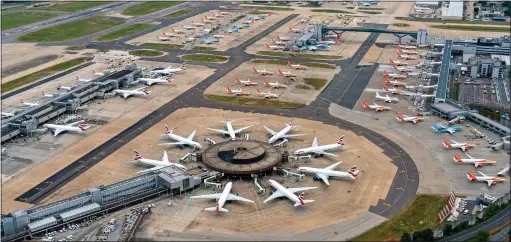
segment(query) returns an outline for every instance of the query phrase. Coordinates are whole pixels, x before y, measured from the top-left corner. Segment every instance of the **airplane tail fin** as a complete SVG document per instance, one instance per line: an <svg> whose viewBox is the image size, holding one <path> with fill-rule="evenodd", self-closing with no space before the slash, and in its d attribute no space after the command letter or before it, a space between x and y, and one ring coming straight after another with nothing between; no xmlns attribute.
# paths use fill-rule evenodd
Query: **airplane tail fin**
<svg viewBox="0 0 511 242"><path fill-rule="evenodd" d="M387 74L389 74L387 70L384 70L384 75L387 76L389 75Z"/></svg>
<svg viewBox="0 0 511 242"><path fill-rule="evenodd" d="M138 151L134 150L135 154L134 160L138 160L142 159L142 156Z"/></svg>
<svg viewBox="0 0 511 242"><path fill-rule="evenodd" d="M257 73L257 70L255 66L253 68L253 72L256 73Z"/></svg>
<svg viewBox="0 0 511 242"><path fill-rule="evenodd" d="M397 56L400 57L401 57L400 53L398 51Z"/></svg>
<svg viewBox="0 0 511 242"><path fill-rule="evenodd" d="M165 134L171 134L172 133L172 129L171 131L168 126L165 124Z"/></svg>
<svg viewBox="0 0 511 242"><path fill-rule="evenodd" d="M151 92L147 90L147 87L146 87L142 90L145 94L149 94Z"/></svg>
<svg viewBox="0 0 511 242"><path fill-rule="evenodd" d="M446 138L443 143L445 147L449 148L453 147L452 146L448 141Z"/></svg>
<svg viewBox="0 0 511 242"><path fill-rule="evenodd" d="M270 46L266 43L265 42L265 47L268 48L270 48Z"/></svg>
<svg viewBox="0 0 511 242"><path fill-rule="evenodd" d="M291 26L288 26L288 28L291 32L292 30Z"/></svg>
<svg viewBox="0 0 511 242"><path fill-rule="evenodd" d="M369 108L369 106L366 101L364 101L363 106L365 108Z"/></svg>
<svg viewBox="0 0 511 242"><path fill-rule="evenodd" d="M269 86L269 81L268 83L267 79L264 79L264 82L266 86Z"/></svg>
<svg viewBox="0 0 511 242"><path fill-rule="evenodd" d="M237 83L241 83L240 79L236 77L237 78L235 78ZM228 89L229 89L229 88L228 87Z"/></svg>
<svg viewBox="0 0 511 242"><path fill-rule="evenodd" d="M343 135L340 137L339 138L336 142L337 144L344 145L343 141L344 135Z"/></svg>
<svg viewBox="0 0 511 242"><path fill-rule="evenodd" d="M398 120L403 121L404 119L402 115L400 114L397 115Z"/></svg>
<svg viewBox="0 0 511 242"><path fill-rule="evenodd" d="M278 68L278 72L279 74L283 74L283 73L280 68Z"/></svg>
<svg viewBox="0 0 511 242"><path fill-rule="evenodd" d="M383 85L383 90L385 91L389 91L389 89L385 86L387 85Z"/></svg>
<svg viewBox="0 0 511 242"><path fill-rule="evenodd" d="M261 93L259 89L257 87L256 89L257 93L261 94L259 93Z"/></svg>
<svg viewBox="0 0 511 242"><path fill-rule="evenodd" d="M462 161L460 157L457 153L454 153L454 160L457 162L462 162Z"/></svg>
<svg viewBox="0 0 511 242"><path fill-rule="evenodd" d="M229 87L227 87L228 92L231 93L232 93L232 89Z"/></svg>
<svg viewBox="0 0 511 242"><path fill-rule="evenodd" d="M393 68L394 70L398 70L398 69L394 63L392 63Z"/></svg>
<svg viewBox="0 0 511 242"><path fill-rule="evenodd" d="M218 207L212 207L203 209L206 211L211 211L224 212L228 212L228 210L224 208L221 208L217 206Z"/></svg>
<svg viewBox="0 0 511 242"><path fill-rule="evenodd" d="M470 171L467 173L467 178L472 181L476 181L477 179L474 174Z"/></svg>
<svg viewBox="0 0 511 242"><path fill-rule="evenodd" d="M290 66L290 68L292 64L289 60L288 62L288 66Z"/></svg>
<svg viewBox="0 0 511 242"><path fill-rule="evenodd" d="M81 121L78 126L78 129L79 127L82 132L85 131L86 131L86 129L85 125L83 121Z"/></svg>

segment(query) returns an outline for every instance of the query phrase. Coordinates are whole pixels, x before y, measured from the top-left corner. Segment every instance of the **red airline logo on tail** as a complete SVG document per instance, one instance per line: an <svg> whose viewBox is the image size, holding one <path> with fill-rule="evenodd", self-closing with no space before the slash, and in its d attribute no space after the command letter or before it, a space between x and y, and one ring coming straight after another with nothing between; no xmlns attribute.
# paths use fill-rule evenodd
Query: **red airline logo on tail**
<svg viewBox="0 0 511 242"><path fill-rule="evenodd" d="M138 160L142 159L142 156L138 151L134 150L135 154L135 158L133 159Z"/></svg>
<svg viewBox="0 0 511 242"><path fill-rule="evenodd" d="M469 170L468 174L467 174L470 180L475 181L477 180L476 176L470 171Z"/></svg>
<svg viewBox="0 0 511 242"><path fill-rule="evenodd" d="M444 145L449 148L452 148L452 146L447 140L446 138L444 141Z"/></svg>
<svg viewBox="0 0 511 242"><path fill-rule="evenodd" d="M388 91L390 90L385 86L387 85L383 85L383 90Z"/></svg>
<svg viewBox="0 0 511 242"><path fill-rule="evenodd" d="M455 161L460 162L462 162L462 160L458 154L456 153L454 153L454 157Z"/></svg>

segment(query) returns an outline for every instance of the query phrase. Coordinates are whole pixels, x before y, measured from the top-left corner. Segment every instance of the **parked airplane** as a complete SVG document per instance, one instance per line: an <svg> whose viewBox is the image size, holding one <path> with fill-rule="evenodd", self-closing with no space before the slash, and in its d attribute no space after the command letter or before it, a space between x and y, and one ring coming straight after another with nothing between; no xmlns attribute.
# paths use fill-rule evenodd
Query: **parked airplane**
<svg viewBox="0 0 511 242"><path fill-rule="evenodd" d="M157 35L158 40L163 41L170 41L171 39L171 37L165 36L161 36Z"/></svg>
<svg viewBox="0 0 511 242"><path fill-rule="evenodd" d="M160 135L162 136L166 136L178 142L165 143L159 144L162 145L171 145L171 146L175 145L182 149L186 146L194 147L195 148L202 149L202 146L197 142L193 141L193 138L196 132L196 130L194 130L189 136L185 137L187 138L174 134L172 129L171 131L165 123L165 134Z"/></svg>
<svg viewBox="0 0 511 242"><path fill-rule="evenodd" d="M394 70L402 72L408 72L412 70L405 67L398 67L394 64L392 64Z"/></svg>
<svg viewBox="0 0 511 242"><path fill-rule="evenodd" d="M398 66L404 66L408 65L408 63L397 61L399 60L394 60L391 58L389 58L390 63L393 64L397 65Z"/></svg>
<svg viewBox="0 0 511 242"><path fill-rule="evenodd" d="M276 35L277 39L278 39L282 41L288 41L291 39L288 37L280 37L277 33L277 37Z"/></svg>
<svg viewBox="0 0 511 242"><path fill-rule="evenodd" d="M306 205L304 204L312 202L315 200L304 200L304 191L306 190L317 189L317 187L310 187L290 188L286 188L277 182L273 180L269 179L268 181L272 187L276 189L277 190L270 195L263 203L267 203L267 202L279 197L286 197L292 201L295 202L294 206L296 207L302 205ZM302 191L302 193L298 196L297 197L294 193Z"/></svg>
<svg viewBox="0 0 511 242"><path fill-rule="evenodd" d="M227 33L223 33L225 34L221 34L213 35L214 38L223 38L227 37Z"/></svg>
<svg viewBox="0 0 511 242"><path fill-rule="evenodd" d="M265 98L269 99L273 98L277 98L280 96L277 94L269 92L271 91L265 92L261 92L257 87L256 91L257 89L257 93Z"/></svg>
<svg viewBox="0 0 511 242"><path fill-rule="evenodd" d="M269 144L273 143L278 140L283 139L287 139L293 137L302 136L306 134L286 134L288 133L293 129L299 126L293 126L292 123L288 124L289 123L285 123L286 127L281 130L278 132L276 132L269 128L263 125L263 126L271 135L271 136L268 141Z"/></svg>
<svg viewBox="0 0 511 242"><path fill-rule="evenodd" d="M190 197L193 199L198 198L212 199L216 199L216 207L205 208L204 210L208 211L227 212L228 212L228 210L222 207L224 206L226 201L230 200L234 200L252 203L254 203L253 201L239 196L234 194L230 193L232 188L232 182L228 182L230 183L227 183L222 193L211 194L194 196Z"/></svg>
<svg viewBox="0 0 511 242"><path fill-rule="evenodd" d="M85 131L87 131L85 130L91 127L89 126L85 126L84 124L84 120L79 120L81 121L74 122L70 124L63 125L51 124L44 124L43 127L48 128L53 135L56 136L63 132L77 132L81 133Z"/></svg>
<svg viewBox="0 0 511 242"><path fill-rule="evenodd" d="M291 71L282 72L282 71L279 67L278 69L278 73L285 76L286 77L296 77L297 75L293 73L289 72Z"/></svg>
<svg viewBox="0 0 511 242"><path fill-rule="evenodd" d="M183 28L187 30L193 30L197 27L193 26L188 26L184 25ZM200 26L202 25L198 25L196 26Z"/></svg>
<svg viewBox="0 0 511 242"><path fill-rule="evenodd" d="M162 30L162 35L168 37L180 37L180 35L173 33L167 33L163 31Z"/></svg>
<svg viewBox="0 0 511 242"><path fill-rule="evenodd" d="M209 17L211 16L204 15L204 18L210 20L218 20L218 18L214 17Z"/></svg>
<svg viewBox="0 0 511 242"><path fill-rule="evenodd" d="M405 88L408 89L423 89L436 88L439 86L437 85L424 85L412 86L406 85Z"/></svg>
<svg viewBox="0 0 511 242"><path fill-rule="evenodd" d="M151 73L160 74L166 75L173 74L186 70L185 63L184 63L178 68L172 68L172 65L164 69L160 70L155 70L151 71Z"/></svg>
<svg viewBox="0 0 511 242"><path fill-rule="evenodd" d="M57 87L57 90L60 90L61 89L70 91L71 90L76 86L72 85L74 86L63 86L59 83Z"/></svg>
<svg viewBox="0 0 511 242"><path fill-rule="evenodd" d="M372 104L374 105L368 105L364 100L363 107L367 109L372 109L378 112L379 111L386 111L391 110L391 107L387 106L382 106L378 105L375 103Z"/></svg>
<svg viewBox="0 0 511 242"><path fill-rule="evenodd" d="M250 24L256 23L255 22L255 20L249 20L245 21L242 21L241 24L248 24L250 28Z"/></svg>
<svg viewBox="0 0 511 242"><path fill-rule="evenodd" d="M21 101L21 102L24 106L33 107L39 106L38 101L37 101L34 103L24 102L22 98Z"/></svg>
<svg viewBox="0 0 511 242"><path fill-rule="evenodd" d="M397 116L397 120L401 121L401 122L405 121L406 122L411 122L415 124L417 124L419 122L424 120L424 118L420 116L409 116L402 114L398 114Z"/></svg>
<svg viewBox="0 0 511 242"><path fill-rule="evenodd" d="M239 32L239 29L237 28L233 28L231 29L224 29L224 32L229 33Z"/></svg>
<svg viewBox="0 0 511 242"><path fill-rule="evenodd" d="M171 28L171 30L173 33L180 34L186 34L186 32L182 30L178 29Z"/></svg>
<svg viewBox="0 0 511 242"><path fill-rule="evenodd" d="M240 79L236 77L236 81L239 85L240 84L247 86L254 86L258 84L258 83L250 81L249 79L245 80L240 80Z"/></svg>
<svg viewBox="0 0 511 242"><path fill-rule="evenodd" d="M399 42L398 44L398 48L411 49L417 49L417 47L416 46L412 46L406 45L402 46Z"/></svg>
<svg viewBox="0 0 511 242"><path fill-rule="evenodd" d="M266 69L262 70L257 70L256 67L253 67L253 72L257 74L260 74L264 76L269 75L273 75L273 72L267 71Z"/></svg>
<svg viewBox="0 0 511 242"><path fill-rule="evenodd" d="M326 151L335 150L345 147L344 143L343 142L344 135L338 139L336 143L332 144L322 145L320 146L317 140L317 137L315 137L310 147L299 149L294 152L295 155L302 155L311 154L316 158L321 155L338 156L335 154L329 153Z"/></svg>
<svg viewBox="0 0 511 242"><path fill-rule="evenodd" d="M413 60L417 59L417 56L404 55L404 54L402 55L398 52L397 54L398 58L403 59L409 60Z"/></svg>
<svg viewBox="0 0 511 242"><path fill-rule="evenodd" d="M112 92L115 94L119 94L122 95L123 98L127 98L133 95L137 96L140 95L144 96L148 95L151 91L149 91L148 92L147 87L142 87L140 88L139 88L131 90L116 89Z"/></svg>
<svg viewBox="0 0 511 242"><path fill-rule="evenodd" d="M138 78L137 81L142 82L149 86L150 86L156 83L170 83L175 79L167 78Z"/></svg>
<svg viewBox="0 0 511 242"><path fill-rule="evenodd" d="M214 39L202 39L201 38L200 43L205 44L219 43L219 39L218 39L212 38Z"/></svg>
<svg viewBox="0 0 511 242"><path fill-rule="evenodd" d="M163 152L163 156L161 161L143 158L143 157L138 151L134 150L135 154L134 160L132 161L137 161L144 164L154 166L153 168L148 169L138 172L141 173L160 169L165 167L172 166L182 169L185 171L188 169L186 167L180 164L170 162L168 158L168 155L166 151Z"/></svg>
<svg viewBox="0 0 511 242"><path fill-rule="evenodd" d="M226 121L221 121L221 122L226 124L226 126L227 130L223 130L208 128L207 129L218 132L222 133L225 135L229 136L231 140L235 140L236 138L236 134L237 134L244 130L253 126L254 125L247 126L234 130L232 124L235 120L230 121L228 120Z"/></svg>
<svg viewBox="0 0 511 242"><path fill-rule="evenodd" d="M395 87L398 86L396 87L404 86L407 84L405 83L394 80L390 81L392 80L389 80L386 76L385 79L385 83L391 84Z"/></svg>
<svg viewBox="0 0 511 242"><path fill-rule="evenodd" d="M405 91L398 89L394 88L394 87L391 89L389 89L384 83L383 88L383 90L387 92L392 92L392 94L402 95L406 92Z"/></svg>
<svg viewBox="0 0 511 242"><path fill-rule="evenodd" d="M76 80L80 82L84 82L87 83L93 80L91 79L93 78L86 79L82 79L77 76L76 75Z"/></svg>
<svg viewBox="0 0 511 242"><path fill-rule="evenodd" d="M198 23L192 22L192 26L193 25L197 27L203 27L206 25L203 23ZM187 29L191 29L191 26L186 26L183 28Z"/></svg>
<svg viewBox="0 0 511 242"><path fill-rule="evenodd" d="M243 92L241 88L237 90L234 89L234 90L229 87L227 87L227 90L229 94L234 94L232 95L239 96L249 95L251 94L247 92Z"/></svg>
<svg viewBox="0 0 511 242"><path fill-rule="evenodd" d="M206 24L211 24L215 22L215 21L207 19L203 19L201 16L201 22L205 23Z"/></svg>
<svg viewBox="0 0 511 242"><path fill-rule="evenodd" d="M268 48L272 49L273 50L280 50L284 49L284 46L276 45L269 45L265 43L265 47Z"/></svg>
<svg viewBox="0 0 511 242"><path fill-rule="evenodd" d="M458 125L446 127L443 126L436 122L432 128L437 132L449 132L451 135L457 131L461 131L462 129L462 127Z"/></svg>
<svg viewBox="0 0 511 242"><path fill-rule="evenodd" d="M505 168L499 172L498 172L496 176L488 176L483 173L479 171L478 172L483 176L476 176L471 172L469 171L467 175L467 178L472 181L476 181L487 182L488 186L496 185L498 181L499 182L502 182L506 180L505 176L508 172L510 168L511 167L507 167Z"/></svg>
<svg viewBox="0 0 511 242"><path fill-rule="evenodd" d="M402 49L398 47L398 53L412 54L414 55L418 54L418 52L413 50L402 50Z"/></svg>
<svg viewBox="0 0 511 242"><path fill-rule="evenodd" d="M452 148L458 148L465 152L470 148L475 147L475 144L471 143L459 143L453 140L452 139L450 143L446 138L443 143L443 145L447 148L451 149Z"/></svg>
<svg viewBox="0 0 511 242"><path fill-rule="evenodd" d="M272 37L272 42L277 45L281 45L282 46L286 44L286 42L278 40L276 42Z"/></svg>
<svg viewBox="0 0 511 242"><path fill-rule="evenodd" d="M466 153L464 154L470 158L466 159L462 159L455 151L453 159L455 162L462 163L467 163L474 164L475 167L481 167L485 164L495 164L496 162L495 160L481 159L480 158L478 159L474 158Z"/></svg>
<svg viewBox="0 0 511 242"><path fill-rule="evenodd" d="M321 44L325 44L332 45L341 43L340 39L336 39L335 41L333 40L322 40L318 42Z"/></svg>
<svg viewBox="0 0 511 242"><path fill-rule="evenodd" d="M335 177L344 178L348 177L354 180L355 180L359 172L359 170L357 170L357 166L352 166L349 170L345 172L341 171L337 171L333 170L343 161L340 161L336 163L331 165L324 168L301 167L298 168L298 172L299 171L303 173L311 173L316 175L312 178L316 180L321 179L326 185L330 185L329 181L329 177Z"/></svg>
<svg viewBox="0 0 511 242"><path fill-rule="evenodd" d="M302 33L303 31L303 30L296 28L291 28L291 26L288 27L289 31L296 33Z"/></svg>
<svg viewBox="0 0 511 242"><path fill-rule="evenodd" d="M1 112L2 117L11 117L15 116L16 110L14 110L10 112Z"/></svg>
<svg viewBox="0 0 511 242"><path fill-rule="evenodd" d="M277 82L277 81L273 83L269 82L265 79L264 82L267 87L276 88L276 89L283 88L287 88L287 85L281 84Z"/></svg>
<svg viewBox="0 0 511 242"><path fill-rule="evenodd" d="M376 91L376 98L377 100L381 100L388 103L397 102L400 100L397 98L387 96L389 95L383 96L379 95L378 91L377 93Z"/></svg>
<svg viewBox="0 0 511 242"><path fill-rule="evenodd" d="M305 66L298 64L292 64L289 60L288 62L288 66L298 70L305 70L309 67Z"/></svg>
<svg viewBox="0 0 511 242"><path fill-rule="evenodd" d="M42 92L42 96L47 97L51 97L49 98L59 95L59 93L53 94L48 94L43 91Z"/></svg>
<svg viewBox="0 0 511 242"><path fill-rule="evenodd" d="M390 73L386 70L384 70L384 75L387 83L393 83L387 80L389 79L386 77L392 77L394 79L404 79L408 77L405 75L394 73ZM400 84L398 85L404 85L404 83Z"/></svg>
<svg viewBox="0 0 511 242"><path fill-rule="evenodd" d="M109 72L107 71L101 72L97 72L94 70L93 69L93 74L99 76L103 76Z"/></svg>

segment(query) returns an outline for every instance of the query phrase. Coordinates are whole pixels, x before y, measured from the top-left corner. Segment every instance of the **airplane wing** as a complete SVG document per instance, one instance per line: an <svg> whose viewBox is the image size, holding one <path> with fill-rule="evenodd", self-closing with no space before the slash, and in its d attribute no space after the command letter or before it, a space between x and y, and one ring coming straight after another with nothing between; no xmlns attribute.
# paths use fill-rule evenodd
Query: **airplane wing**
<svg viewBox="0 0 511 242"><path fill-rule="evenodd" d="M492 185L494 181L490 180L487 180L488 186L491 186Z"/></svg>
<svg viewBox="0 0 511 242"><path fill-rule="evenodd" d="M278 133L269 128L263 125L263 127L272 135L276 135L274 134Z"/></svg>
<svg viewBox="0 0 511 242"><path fill-rule="evenodd" d="M480 171L477 171L484 177L489 177Z"/></svg>
<svg viewBox="0 0 511 242"><path fill-rule="evenodd" d="M228 135L230 133L228 131L216 129L208 128L207 129L218 132L223 133Z"/></svg>
<svg viewBox="0 0 511 242"><path fill-rule="evenodd" d="M329 166L323 169L328 170L333 170L341 163L343 162L341 161L338 162Z"/></svg>
<svg viewBox="0 0 511 242"><path fill-rule="evenodd" d="M246 202L254 203L254 201L248 199L232 194L228 194L227 198L225 199L228 200L234 200Z"/></svg>
<svg viewBox="0 0 511 242"><path fill-rule="evenodd" d="M508 172L510 168L511 167L507 167L505 168L501 171L497 173L498 175L503 176L507 174L505 173L509 173Z"/></svg>
<svg viewBox="0 0 511 242"><path fill-rule="evenodd" d="M70 126L75 126L79 124L79 123L84 121L85 120L82 120L68 124Z"/></svg>
<svg viewBox="0 0 511 242"><path fill-rule="evenodd" d="M238 133L244 130L253 126L254 125L249 125L251 126L247 126L233 131L235 132L233 133Z"/></svg>
<svg viewBox="0 0 511 242"><path fill-rule="evenodd" d="M135 89L132 91L140 91L148 87L142 87L140 88Z"/></svg>
<svg viewBox="0 0 511 242"><path fill-rule="evenodd" d="M157 166L149 169L148 169L137 172L139 173L143 173L152 171L160 169L166 166Z"/></svg>
<svg viewBox="0 0 511 242"><path fill-rule="evenodd" d="M455 133L455 130L449 129L445 130L451 134Z"/></svg>
<svg viewBox="0 0 511 242"><path fill-rule="evenodd" d="M303 187L299 188L288 188L288 192L289 191L293 193L294 193L307 190L316 189L318 188L316 187Z"/></svg>
<svg viewBox="0 0 511 242"><path fill-rule="evenodd" d="M197 198L212 199L220 199L221 195L221 193L218 193L214 194L210 194L195 196L190 197L192 198Z"/></svg>
<svg viewBox="0 0 511 242"><path fill-rule="evenodd" d="M285 135L281 137L286 138L294 137L303 136L307 134L292 134L290 135Z"/></svg>
<svg viewBox="0 0 511 242"><path fill-rule="evenodd" d="M330 185L328 178L328 176L326 174L322 173L318 173L320 172L316 173L315 173L317 177L319 177L326 185Z"/></svg>
<svg viewBox="0 0 511 242"><path fill-rule="evenodd" d="M60 128L55 128L53 131L54 136L56 136L65 130Z"/></svg>
<svg viewBox="0 0 511 242"><path fill-rule="evenodd" d="M172 145L170 146L175 145L177 145L175 146L180 145L185 145L185 143L183 142L172 142L168 143L162 143L158 145Z"/></svg>
<svg viewBox="0 0 511 242"><path fill-rule="evenodd" d="M457 144L457 142L453 140L449 140L454 144Z"/></svg>
<svg viewBox="0 0 511 242"><path fill-rule="evenodd" d="M310 147L315 147L319 146L317 139L317 137L315 137L312 143L312 146Z"/></svg>
<svg viewBox="0 0 511 242"><path fill-rule="evenodd" d="M196 130L195 130L186 138L191 141L192 141L194 136L196 132Z"/></svg>
<svg viewBox="0 0 511 242"><path fill-rule="evenodd" d="M166 151L164 151L163 154L162 161L165 162L169 163L168 155Z"/></svg>
<svg viewBox="0 0 511 242"><path fill-rule="evenodd" d="M285 194L278 190L274 192L273 193L273 194L265 200L262 202L265 203L276 198L285 196Z"/></svg>
<svg viewBox="0 0 511 242"><path fill-rule="evenodd" d="M468 154L465 153L465 155L469 157L471 159L475 159L473 157Z"/></svg>
<svg viewBox="0 0 511 242"><path fill-rule="evenodd" d="M330 153L323 151L316 151L315 153L325 155L332 156L336 156L338 155Z"/></svg>
<svg viewBox="0 0 511 242"><path fill-rule="evenodd" d="M130 96L132 94L126 93L122 93L124 99L125 98L126 98Z"/></svg>

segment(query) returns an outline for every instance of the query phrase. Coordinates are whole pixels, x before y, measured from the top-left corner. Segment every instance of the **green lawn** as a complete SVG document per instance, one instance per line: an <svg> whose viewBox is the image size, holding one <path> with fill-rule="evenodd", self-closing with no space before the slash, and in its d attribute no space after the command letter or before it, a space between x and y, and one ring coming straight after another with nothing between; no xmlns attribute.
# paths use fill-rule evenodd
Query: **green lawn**
<svg viewBox="0 0 511 242"><path fill-rule="evenodd" d="M509 33L511 29L510 29L509 25L508 27L487 26L482 26L464 25L432 25L431 28L445 29L450 30L474 31L487 32L504 32Z"/></svg>
<svg viewBox="0 0 511 242"><path fill-rule="evenodd" d="M272 4L268 3L264 3L260 2L262 3L256 2L249 2L251 3L246 3L252 5L257 5L272 6L291 6L290 4L286 4L276 3Z"/></svg>
<svg viewBox="0 0 511 242"><path fill-rule="evenodd" d="M214 47L208 47L200 46L196 46L192 48L195 50L216 50L216 48Z"/></svg>
<svg viewBox="0 0 511 242"><path fill-rule="evenodd" d="M309 85L314 87L315 90L320 90L327 82L327 80L326 79L312 78L305 78L304 80L305 84Z"/></svg>
<svg viewBox="0 0 511 242"><path fill-rule="evenodd" d="M415 231L419 231L428 228L434 229L433 228L438 225L437 219L437 215L446 204L448 197L443 195L417 195L411 203L400 213L394 217L378 226L352 239L352 241L399 241L402 234L406 232L411 234Z"/></svg>
<svg viewBox="0 0 511 242"><path fill-rule="evenodd" d="M291 11L295 10L294 8L282 7L275 7L267 6L269 7L263 6L258 6L256 7L250 6L250 8L254 8L258 10L262 10L275 11Z"/></svg>
<svg viewBox="0 0 511 242"><path fill-rule="evenodd" d="M271 12L269 11L265 11L256 10L248 12L248 14L258 15L259 14L268 14Z"/></svg>
<svg viewBox="0 0 511 242"><path fill-rule="evenodd" d="M83 63L88 59L84 57L82 58L78 58L67 61L45 69L36 72L22 77L5 83L1 85L1 93L7 92L13 90L17 88L31 83L41 79L65 70Z"/></svg>
<svg viewBox="0 0 511 242"><path fill-rule="evenodd" d="M74 21L43 29L20 36L17 40L19 41L32 42L48 42L61 41L73 39L89 35L121 24L123 23L119 21L108 20L104 17L100 16L94 16L88 18Z"/></svg>
<svg viewBox="0 0 511 242"><path fill-rule="evenodd" d="M395 17L395 19L400 20L408 21L423 22L432 22L441 23L466 24L470 24L489 25L507 25L508 27L509 23L508 22L504 22L486 21L477 21L457 20L447 20L427 19L418 19L403 17Z"/></svg>
<svg viewBox="0 0 511 242"><path fill-rule="evenodd" d="M318 12L331 13L339 13L350 14L354 14L354 13L347 11L341 10L325 9L314 9L310 11L314 12Z"/></svg>
<svg viewBox="0 0 511 242"><path fill-rule="evenodd" d="M82 50L86 48L86 47L82 45L79 45L75 46L70 46L65 49L67 50Z"/></svg>
<svg viewBox="0 0 511 242"><path fill-rule="evenodd" d="M369 11L363 10L359 10L359 12L369 14L376 15L377 14L381 14L381 12L375 11Z"/></svg>
<svg viewBox="0 0 511 242"><path fill-rule="evenodd" d="M227 96L213 95L203 94L206 99L224 103L252 106L256 106L272 108L278 108L287 109L298 108L304 106L304 104L295 103L264 99L246 98L245 97Z"/></svg>
<svg viewBox="0 0 511 242"><path fill-rule="evenodd" d="M73 1L75 2L70 2L61 4L57 4L50 6L45 6L33 8L36 9L51 11L58 11L71 12L75 12L102 5L107 4L112 2L94 1Z"/></svg>
<svg viewBox="0 0 511 242"><path fill-rule="evenodd" d="M188 61L210 62L224 62L228 60L230 58L226 56L211 55L209 54L187 54L182 56L182 59Z"/></svg>
<svg viewBox="0 0 511 242"><path fill-rule="evenodd" d="M158 1L156 2L143 2L143 3L128 7L122 13L123 15L134 16L140 16L145 15L165 9L182 3L184 3L180 1L166 2L162 1Z"/></svg>
<svg viewBox="0 0 511 242"><path fill-rule="evenodd" d="M129 54L137 56L159 56L163 55L163 52L155 50L133 50L135 51L130 51Z"/></svg>
<svg viewBox="0 0 511 242"><path fill-rule="evenodd" d="M378 8L364 7L360 7L357 9L362 10L384 10L387 8Z"/></svg>
<svg viewBox="0 0 511 242"><path fill-rule="evenodd" d="M287 65L288 63L288 61L287 60L263 59L254 59L250 62L257 63L272 64L283 65ZM314 67L331 69L335 69L337 67L336 66L329 64L325 63L309 62L300 63L300 64L309 67Z"/></svg>
<svg viewBox="0 0 511 242"><path fill-rule="evenodd" d="M395 23L391 25L394 25L392 26L401 27L407 27L411 25L404 23Z"/></svg>
<svg viewBox="0 0 511 242"><path fill-rule="evenodd" d="M311 90L312 88L310 86L301 84L299 84L294 87L298 89Z"/></svg>
<svg viewBox="0 0 511 242"><path fill-rule="evenodd" d="M96 40L101 41L108 41L120 39L137 33L150 28L154 26L150 24L144 24L138 23L140 24L135 24L127 26L118 30L104 34L98 37Z"/></svg>
<svg viewBox="0 0 511 242"><path fill-rule="evenodd" d="M182 9L180 10L179 10L170 14L165 16L165 18L174 18L183 16L188 14L192 12L194 10L190 9Z"/></svg>
<svg viewBox="0 0 511 242"><path fill-rule="evenodd" d="M157 43L144 43L140 45L146 47L158 47L165 48L180 49L184 47L184 45L177 44L173 44Z"/></svg>
<svg viewBox="0 0 511 242"><path fill-rule="evenodd" d="M25 25L45 20L57 17L60 14L52 13L27 12L5 12L1 14L1 30L5 30Z"/></svg>
<svg viewBox="0 0 511 242"><path fill-rule="evenodd" d="M301 53L293 53L283 52L265 51L260 51L256 54L263 55L271 56L288 57L301 57L305 58L322 59L337 60L342 59L342 56L326 55L309 54Z"/></svg>

